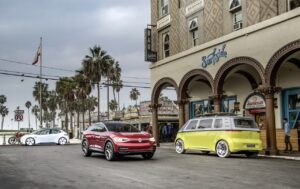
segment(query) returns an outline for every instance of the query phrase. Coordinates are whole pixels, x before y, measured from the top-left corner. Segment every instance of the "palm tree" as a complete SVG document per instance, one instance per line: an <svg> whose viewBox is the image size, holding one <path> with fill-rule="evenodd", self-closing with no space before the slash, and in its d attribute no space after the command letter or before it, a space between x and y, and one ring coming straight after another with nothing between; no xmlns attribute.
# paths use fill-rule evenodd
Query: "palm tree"
<svg viewBox="0 0 300 189"><path fill-rule="evenodd" d="M111 100L109 103L109 107L111 111L113 111L117 110L118 106L117 102L115 100Z"/></svg>
<svg viewBox="0 0 300 189"><path fill-rule="evenodd" d="M121 80L116 80L113 84L113 90L115 90L118 94L118 102L117 100L118 107L119 112L120 110L120 96L119 98L120 91L123 87L123 81Z"/></svg>
<svg viewBox="0 0 300 189"><path fill-rule="evenodd" d="M1 130L3 130L4 118L7 114L8 115L9 112L7 107L2 105L0 107L0 113L2 117Z"/></svg>
<svg viewBox="0 0 300 189"><path fill-rule="evenodd" d="M135 88L133 88L130 92L130 98L131 100L135 100L136 102L136 106L135 104L137 111L137 112L139 116L139 111L137 103L138 97L139 95L140 97L140 92Z"/></svg>
<svg viewBox="0 0 300 189"><path fill-rule="evenodd" d="M140 92L135 88L133 88L130 92L130 99L136 101L136 105L135 105L137 108L137 104L138 96L140 96Z"/></svg>
<svg viewBox="0 0 300 189"><path fill-rule="evenodd" d="M25 104L25 105L28 110L28 119L29 133L30 131L30 115L29 110L31 106L32 105L30 101L27 101Z"/></svg>
<svg viewBox="0 0 300 189"><path fill-rule="evenodd" d="M97 106L98 102L97 104L97 98L93 96L89 97L87 99L87 109L89 113L89 125L93 124L91 122L91 111L94 111L96 106Z"/></svg>
<svg viewBox="0 0 300 189"><path fill-rule="evenodd" d="M49 95L47 101L47 107L49 108L51 117L52 125L52 127L55 127L55 122L56 112L58 104L58 99L56 91L52 90L53 91L49 91Z"/></svg>
<svg viewBox="0 0 300 189"><path fill-rule="evenodd" d="M2 104L6 103L7 99L5 95L0 95L0 105L4 105Z"/></svg>
<svg viewBox="0 0 300 189"><path fill-rule="evenodd" d="M37 102L38 102L40 107L42 107L41 110L42 111L47 111L46 100L48 97L48 84L39 82L36 82L34 86L33 95L33 96ZM40 115L40 127L42 127L43 119L42 115L44 114L41 111ZM41 91L41 95L42 97L40 101L40 89Z"/></svg>
<svg viewBox="0 0 300 189"><path fill-rule="evenodd" d="M33 106L31 111L33 112L31 113L35 115L36 131L37 129L37 125L38 113L40 110L38 105L35 105Z"/></svg>
<svg viewBox="0 0 300 189"><path fill-rule="evenodd" d="M56 83L56 90L57 94L61 97L62 101L60 102L63 102L65 106L65 119L66 117L65 123L65 127L67 132L69 132L68 123L68 113L70 112L72 104L75 98L75 90L76 85L73 79L74 78L66 77L62 77Z"/></svg>
<svg viewBox="0 0 300 189"><path fill-rule="evenodd" d="M100 121L100 87L101 79L107 75L106 71L109 64L108 63L111 58L107 53L107 52L103 50L100 46L93 46L95 47L89 49L90 51L90 55L86 55L86 56L82 63L84 75L85 74L93 84L94 87L95 83L97 85L98 97L98 121Z"/></svg>

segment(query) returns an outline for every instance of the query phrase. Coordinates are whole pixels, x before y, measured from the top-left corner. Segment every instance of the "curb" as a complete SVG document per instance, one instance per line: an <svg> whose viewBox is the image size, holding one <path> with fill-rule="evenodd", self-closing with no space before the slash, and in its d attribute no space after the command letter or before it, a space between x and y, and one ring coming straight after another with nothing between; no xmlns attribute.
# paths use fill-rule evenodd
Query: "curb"
<svg viewBox="0 0 300 189"><path fill-rule="evenodd" d="M276 159L280 159L293 160L300 161L300 157L296 157L286 156L282 156L268 155L259 154L258 156L260 157L271 158Z"/></svg>

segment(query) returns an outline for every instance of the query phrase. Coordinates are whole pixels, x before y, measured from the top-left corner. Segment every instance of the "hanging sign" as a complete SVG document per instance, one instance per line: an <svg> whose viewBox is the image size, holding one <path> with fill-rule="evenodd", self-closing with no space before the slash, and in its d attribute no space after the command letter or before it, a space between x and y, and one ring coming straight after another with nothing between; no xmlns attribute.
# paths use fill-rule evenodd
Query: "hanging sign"
<svg viewBox="0 0 300 189"><path fill-rule="evenodd" d="M157 60L157 52L152 51L152 43L151 30L150 28L146 28L145 30L144 37L144 45L145 61L152 62L156 62Z"/></svg>
<svg viewBox="0 0 300 189"><path fill-rule="evenodd" d="M265 101L262 96L258 95L253 95L251 96L250 96L247 100L245 104L245 109L249 110L250 109L258 109L265 108L266 106Z"/></svg>

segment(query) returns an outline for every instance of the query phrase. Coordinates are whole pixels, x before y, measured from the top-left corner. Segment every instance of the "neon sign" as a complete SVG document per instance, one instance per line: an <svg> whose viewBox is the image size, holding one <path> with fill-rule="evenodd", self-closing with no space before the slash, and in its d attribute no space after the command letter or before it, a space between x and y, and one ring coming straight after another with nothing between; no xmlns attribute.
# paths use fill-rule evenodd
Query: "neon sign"
<svg viewBox="0 0 300 189"><path fill-rule="evenodd" d="M207 56L203 56L202 59L202 67L205 68L210 65L215 65L218 61L219 63L220 58L225 57L226 59L227 55L227 51L225 51L226 45L227 44L223 44L222 48L221 48L217 50L217 48L214 48L212 53Z"/></svg>

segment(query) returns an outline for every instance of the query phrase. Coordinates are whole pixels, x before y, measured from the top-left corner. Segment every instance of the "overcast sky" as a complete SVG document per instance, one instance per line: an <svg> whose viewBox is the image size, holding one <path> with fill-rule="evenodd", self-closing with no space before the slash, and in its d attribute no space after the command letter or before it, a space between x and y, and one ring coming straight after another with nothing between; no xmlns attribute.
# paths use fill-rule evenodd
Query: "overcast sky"
<svg viewBox="0 0 300 189"><path fill-rule="evenodd" d="M144 53L143 49L144 37L144 29L150 22L150 0L43 0L0 0L0 59L14 60L19 62L31 64L39 43L40 37L43 37L43 66L53 67L70 70L75 70L80 68L81 62L85 55L89 53L88 49L96 44L101 46L104 49L119 62L122 69L123 80L126 82L139 82L150 83L149 75L149 63L144 62ZM25 110L25 117L24 121L20 123L21 127L28 127L27 110L24 103L28 100L34 105L38 103L32 97L33 84L38 80L34 79L9 76L0 74L0 94L6 95L8 99L6 105L9 109L10 113L5 118L4 129L11 129L13 124L13 128L17 128L17 123L11 120L14 116L13 112L17 106ZM10 71L23 73L30 73L39 74L39 65L36 66L12 63L0 60L0 72L6 72ZM72 76L75 74L71 71L62 71L43 68L43 74L51 76ZM121 92L121 106L126 105L133 104L129 98L129 92L132 88L124 88ZM151 89L140 89L141 93L140 100L150 100ZM101 93L101 109L106 111L106 90L103 89ZM46 81L49 85L49 89L54 89L55 85L55 81ZM150 86L149 84L137 84L127 83L131 85ZM34 119L32 115L31 120L31 125L35 125ZM95 90L92 95L97 95ZM138 77L138 79L129 77Z"/></svg>

